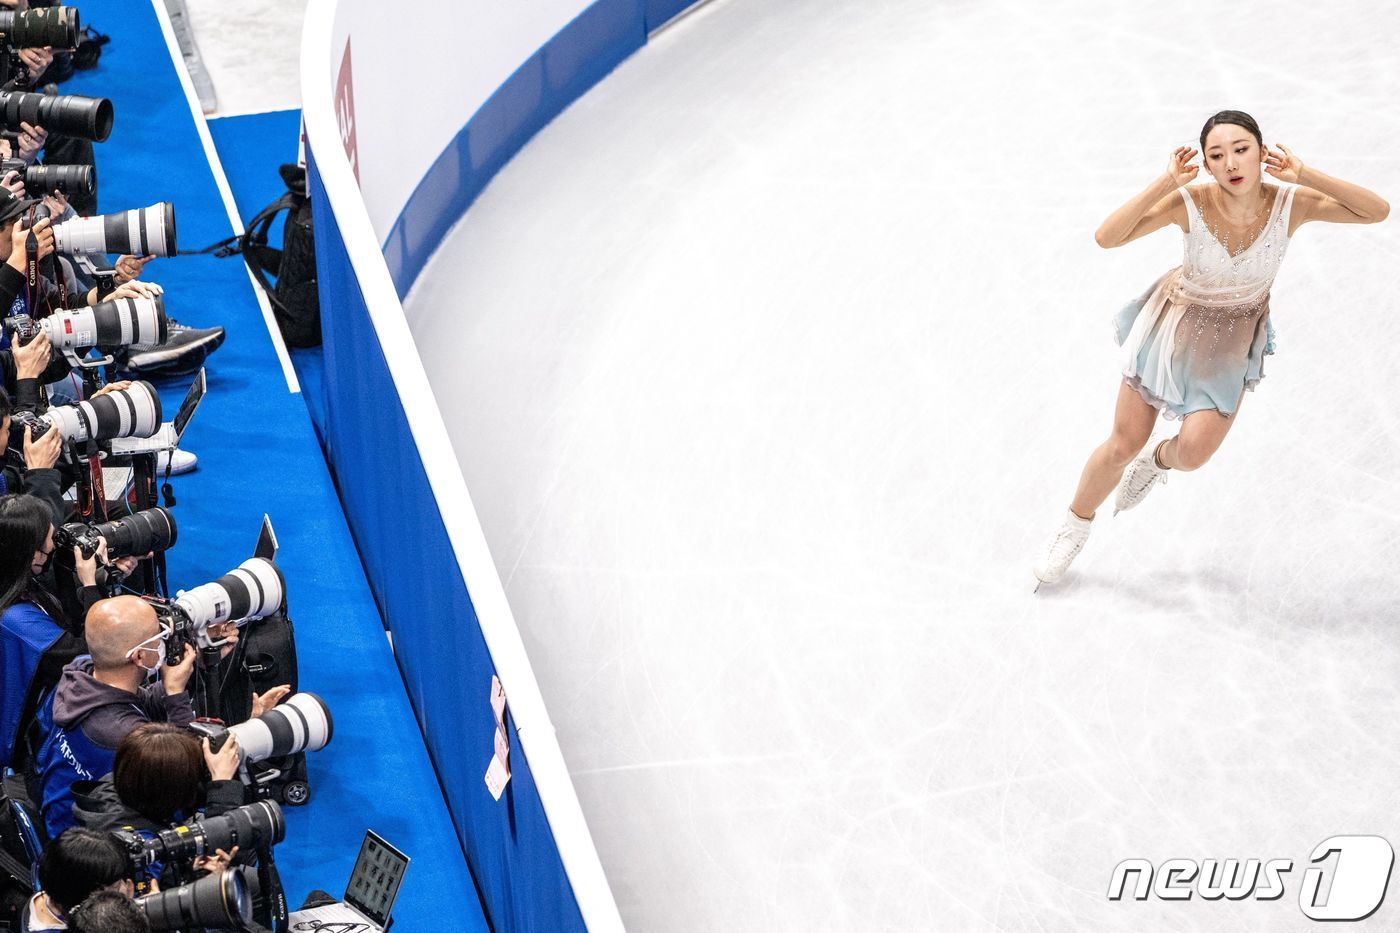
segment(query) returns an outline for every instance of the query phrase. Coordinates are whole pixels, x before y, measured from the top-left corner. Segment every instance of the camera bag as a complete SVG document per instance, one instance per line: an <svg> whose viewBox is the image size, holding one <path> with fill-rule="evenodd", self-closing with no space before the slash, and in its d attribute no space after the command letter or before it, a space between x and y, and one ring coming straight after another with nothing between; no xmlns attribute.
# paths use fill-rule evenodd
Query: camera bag
<svg viewBox="0 0 1400 933"><path fill-rule="evenodd" d="M305 169L293 164L285 164L278 169L289 191L263 209L248 222L245 233L238 240L238 248L254 277L267 293L280 329L288 346L301 348L317 346L321 343L320 315L311 206L307 191ZM283 243L280 250L269 245L269 231L277 215L285 210L288 214L282 227Z"/></svg>
<svg viewBox="0 0 1400 933"><path fill-rule="evenodd" d="M298 692L298 669L294 627L284 605L279 611L249 625L241 630L239 644L230 657L220 691L222 708L228 723L244 722L251 713L251 697L254 692L261 694L281 684L291 685L292 693ZM272 799L290 805L300 805L309 801L310 789L304 752L249 764L250 777L254 779L253 789L257 797Z"/></svg>

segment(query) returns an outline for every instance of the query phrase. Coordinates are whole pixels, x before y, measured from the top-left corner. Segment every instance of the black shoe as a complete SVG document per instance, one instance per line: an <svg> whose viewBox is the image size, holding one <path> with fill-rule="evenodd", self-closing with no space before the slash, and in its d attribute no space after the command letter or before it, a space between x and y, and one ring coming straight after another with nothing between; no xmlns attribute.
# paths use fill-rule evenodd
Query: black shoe
<svg viewBox="0 0 1400 933"><path fill-rule="evenodd" d="M224 341L225 329L221 326L200 329L184 326L172 318L168 320L168 338L164 343L137 345L130 347L125 361L118 366L119 375L125 378L154 378L186 375L196 373L204 362Z"/></svg>

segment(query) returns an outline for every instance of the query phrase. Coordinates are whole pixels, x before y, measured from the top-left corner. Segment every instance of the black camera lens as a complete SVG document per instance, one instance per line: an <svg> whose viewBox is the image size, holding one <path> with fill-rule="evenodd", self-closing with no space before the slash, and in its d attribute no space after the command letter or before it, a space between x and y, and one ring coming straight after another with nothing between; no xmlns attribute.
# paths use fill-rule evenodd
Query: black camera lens
<svg viewBox="0 0 1400 933"><path fill-rule="evenodd" d="M26 191L36 195L41 192L45 194L50 194L61 191L70 195L90 197L95 191L94 173L92 166L70 165L38 165L25 168L21 173Z"/></svg>
<svg viewBox="0 0 1400 933"><path fill-rule="evenodd" d="M91 526L93 532L106 540L108 557L112 559L129 556L140 556L152 552L164 552L174 545L177 539L177 527L172 513L165 508L157 507L136 512L117 520Z"/></svg>
<svg viewBox="0 0 1400 933"><path fill-rule="evenodd" d="M77 95L51 95L13 91L0 93L0 122L7 130L18 132L24 122L34 125L40 125L52 134L100 142L107 140L113 125L114 113L111 101L105 98L94 98Z"/></svg>
<svg viewBox="0 0 1400 933"><path fill-rule="evenodd" d="M257 890L256 873L252 868L243 867L212 874L191 883L139 898L136 902L143 911L153 931L164 931L188 929L246 929L252 915L253 892Z"/></svg>
<svg viewBox="0 0 1400 933"><path fill-rule="evenodd" d="M33 10L0 12L0 32L6 36L10 45L16 48L39 48L50 46L60 49L75 49L78 44L81 28L78 8L57 6Z"/></svg>

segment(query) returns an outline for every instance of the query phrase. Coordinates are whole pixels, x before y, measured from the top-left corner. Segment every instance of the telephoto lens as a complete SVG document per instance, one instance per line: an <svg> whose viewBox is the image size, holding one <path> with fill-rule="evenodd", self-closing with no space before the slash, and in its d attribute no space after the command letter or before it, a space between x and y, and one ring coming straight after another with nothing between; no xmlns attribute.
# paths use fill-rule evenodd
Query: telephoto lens
<svg viewBox="0 0 1400 933"><path fill-rule="evenodd" d="M83 308L57 311L36 323L47 333L51 343L58 349L117 348L139 344L164 343L168 335L168 321L161 297L118 299Z"/></svg>
<svg viewBox="0 0 1400 933"><path fill-rule="evenodd" d="M173 603L187 625L194 641L203 649L213 646L206 632L209 626L233 620L262 618L272 614L282 605L284 594L284 579L276 564L264 558L251 558L217 580L178 593Z"/></svg>
<svg viewBox="0 0 1400 933"><path fill-rule="evenodd" d="M0 177L10 170L18 171L27 192L35 196L60 192L73 196L90 197L95 193L95 176L92 166L72 165L38 165L12 169L9 164L17 159L0 162Z"/></svg>
<svg viewBox="0 0 1400 933"><path fill-rule="evenodd" d="M237 738L243 761L257 762L307 751L319 751L328 744L333 736L333 722L329 709L320 697L311 693L297 693L257 718L230 727L226 730Z"/></svg>
<svg viewBox="0 0 1400 933"><path fill-rule="evenodd" d="M52 226L56 251L67 254L90 252L167 257L177 255L175 216L173 203L160 202L149 207L100 216L75 218Z"/></svg>
<svg viewBox="0 0 1400 933"><path fill-rule="evenodd" d="M108 558L113 559L130 556L141 556L152 552L161 553L173 546L177 540L177 526L173 515L167 508L156 507L136 512L116 520L84 527L89 527L106 541Z"/></svg>
<svg viewBox="0 0 1400 933"><path fill-rule="evenodd" d="M242 867L225 870L183 885L136 899L153 931L200 930L247 930L252 919L252 904L258 890L255 868Z"/></svg>
<svg viewBox="0 0 1400 933"><path fill-rule="evenodd" d="M218 850L230 851L234 845L246 852L279 844L285 837L285 819L279 805L272 801L261 800L226 812L217 816L191 819L154 833L124 829L112 833L126 852L134 873L141 874L170 863L189 863L198 858L213 855Z"/></svg>
<svg viewBox="0 0 1400 933"><path fill-rule="evenodd" d="M20 132L22 122L41 126L51 134L101 142L107 140L113 125L114 113L111 101L105 98L94 98L77 95L55 95L13 91L0 93L0 125L10 132Z"/></svg>
<svg viewBox="0 0 1400 933"><path fill-rule="evenodd" d="M40 48L48 46L59 49L75 49L78 45L81 27L78 7L55 6L47 8L19 11L0 11L0 32L6 36L10 46L14 48Z"/></svg>
<svg viewBox="0 0 1400 933"><path fill-rule="evenodd" d="M163 424L160 397L149 382L139 381L124 389L117 390L89 400L68 405L52 407L37 421L55 424L63 438L73 443L83 443L91 440L100 442L125 437L152 437Z"/></svg>

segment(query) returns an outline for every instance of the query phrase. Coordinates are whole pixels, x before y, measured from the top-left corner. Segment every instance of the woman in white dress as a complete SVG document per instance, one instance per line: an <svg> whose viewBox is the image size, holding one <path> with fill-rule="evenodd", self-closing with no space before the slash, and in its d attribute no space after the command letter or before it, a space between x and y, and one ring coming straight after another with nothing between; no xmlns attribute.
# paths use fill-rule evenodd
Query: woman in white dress
<svg viewBox="0 0 1400 933"><path fill-rule="evenodd" d="M1388 216L1388 203L1372 191L1327 175L1305 164L1284 145L1266 146L1254 118L1240 111L1222 111L1209 119L1201 132L1199 153L1215 184L1190 185L1199 172L1195 149L1181 146L1170 155L1168 171L1108 217L1095 235L1104 249L1121 246L1172 223L1185 233L1184 263L1166 274L1120 312L1115 320L1123 373L1111 435L1089 456L1063 524L1033 567L1039 583L1057 582L1083 547L1099 506L1117 486L1116 512L1135 507L1170 470L1192 471L1207 463L1235 422L1245 389L1253 389L1263 375L1263 356L1273 352L1268 294L1293 231L1306 222L1376 223ZM1182 422L1179 433L1144 451L1158 415ZM1264 171L1289 187L1262 183Z"/></svg>

